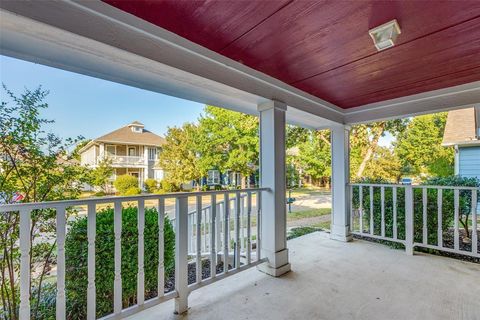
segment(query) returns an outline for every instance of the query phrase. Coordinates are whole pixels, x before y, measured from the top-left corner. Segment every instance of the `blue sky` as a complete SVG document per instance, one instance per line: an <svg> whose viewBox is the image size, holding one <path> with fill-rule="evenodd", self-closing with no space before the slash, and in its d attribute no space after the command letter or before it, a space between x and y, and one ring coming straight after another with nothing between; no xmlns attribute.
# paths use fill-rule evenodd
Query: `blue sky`
<svg viewBox="0 0 480 320"><path fill-rule="evenodd" d="M0 82L6 84L9 89L17 94L22 93L24 88L34 89L40 85L50 91L47 101L50 107L41 115L56 122L48 129L63 138L81 136L88 138L95 138L125 125L136 120L144 123L146 128L155 133L163 135L167 132L168 127L181 125L186 122L193 122L197 120L203 109L204 105L198 103L144 90L37 64L0 55ZM392 141L392 136L388 135L380 139L380 145L389 146ZM4 102L5 94L2 88L1 95Z"/></svg>
<svg viewBox="0 0 480 320"><path fill-rule="evenodd" d="M55 120L55 124L49 129L64 138L81 135L87 138L94 138L137 120L145 124L145 128L158 134L164 135L169 126L179 126L186 122L196 121L203 109L204 105L197 103L160 94L66 71L20 60L0 55L0 82L4 83L12 91L18 94L22 93L24 88L34 89L40 85L50 91L47 101L50 107L42 114L45 118ZM3 89L1 89L2 101L6 101Z"/></svg>

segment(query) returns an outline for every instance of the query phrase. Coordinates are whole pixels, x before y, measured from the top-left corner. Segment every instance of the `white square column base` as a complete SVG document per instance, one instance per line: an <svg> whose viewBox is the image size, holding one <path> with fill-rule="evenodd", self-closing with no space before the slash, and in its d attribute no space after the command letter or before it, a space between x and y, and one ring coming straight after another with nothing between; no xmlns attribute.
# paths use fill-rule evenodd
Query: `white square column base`
<svg viewBox="0 0 480 320"><path fill-rule="evenodd" d="M330 239L344 242L348 242L353 240L353 237L349 230L349 227L341 226L337 226L332 224L331 227Z"/></svg>
<svg viewBox="0 0 480 320"><path fill-rule="evenodd" d="M272 276L277 277L282 275L290 271L291 271L291 266L288 260L288 249L285 249L275 253L269 253L264 251L262 252L267 258L268 262L258 265L257 268L258 270Z"/></svg>

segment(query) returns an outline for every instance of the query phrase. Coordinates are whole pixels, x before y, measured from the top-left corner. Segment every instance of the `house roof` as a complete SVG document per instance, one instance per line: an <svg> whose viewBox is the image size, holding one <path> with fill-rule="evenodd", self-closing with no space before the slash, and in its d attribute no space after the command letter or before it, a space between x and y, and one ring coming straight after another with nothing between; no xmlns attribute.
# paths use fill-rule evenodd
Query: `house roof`
<svg viewBox="0 0 480 320"><path fill-rule="evenodd" d="M116 143L138 145L160 146L165 143L165 139L162 137L153 133L150 131L143 128L143 124L137 121L135 121L123 127L106 134L95 139L90 142L84 147L79 152L83 152L86 150L92 145L100 142L105 143ZM133 132L131 126L142 127L142 132Z"/></svg>
<svg viewBox="0 0 480 320"><path fill-rule="evenodd" d="M476 132L476 119L475 110L474 106L469 108L461 109L450 111L448 115L445 129L442 144L444 146L458 145L471 144L480 144L480 140L478 140Z"/></svg>

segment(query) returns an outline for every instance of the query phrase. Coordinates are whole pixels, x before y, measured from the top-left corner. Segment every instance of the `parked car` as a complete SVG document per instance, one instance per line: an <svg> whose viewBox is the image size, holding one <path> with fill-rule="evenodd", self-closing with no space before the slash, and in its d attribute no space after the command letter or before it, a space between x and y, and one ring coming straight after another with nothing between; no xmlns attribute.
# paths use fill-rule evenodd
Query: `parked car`
<svg viewBox="0 0 480 320"><path fill-rule="evenodd" d="M405 177L401 179L400 183L404 185L412 185L413 183L413 179L408 177Z"/></svg>

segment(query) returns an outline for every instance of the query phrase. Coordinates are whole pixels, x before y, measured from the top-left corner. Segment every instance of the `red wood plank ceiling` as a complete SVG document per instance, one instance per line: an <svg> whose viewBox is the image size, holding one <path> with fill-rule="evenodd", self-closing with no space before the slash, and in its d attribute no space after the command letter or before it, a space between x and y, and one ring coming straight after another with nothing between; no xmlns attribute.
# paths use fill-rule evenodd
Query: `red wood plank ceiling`
<svg viewBox="0 0 480 320"><path fill-rule="evenodd" d="M480 80L480 1L295 1L287 0L265 1L202 1L104 0L109 4L177 34L192 41L343 108L347 108ZM402 30L395 47L377 53L367 30L396 18Z"/></svg>

